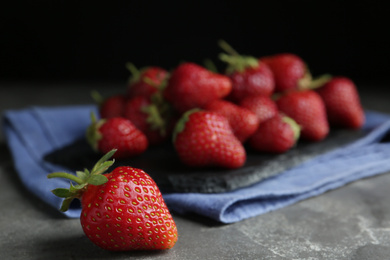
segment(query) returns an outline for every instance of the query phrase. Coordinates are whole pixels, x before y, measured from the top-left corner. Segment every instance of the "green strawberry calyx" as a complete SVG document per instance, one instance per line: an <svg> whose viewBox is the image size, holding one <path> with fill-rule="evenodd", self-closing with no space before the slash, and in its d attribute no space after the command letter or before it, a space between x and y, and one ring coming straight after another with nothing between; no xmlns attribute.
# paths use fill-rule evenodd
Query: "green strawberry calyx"
<svg viewBox="0 0 390 260"><path fill-rule="evenodd" d="M218 69L216 65L211 59L207 58L205 58L203 63L205 68L212 72L217 73L219 73Z"/></svg>
<svg viewBox="0 0 390 260"><path fill-rule="evenodd" d="M152 86L158 90L158 91L163 92L166 87L168 83L168 78L169 80L170 75L168 72L163 79L162 75L161 77L162 73L159 73L158 76L158 78L162 81L158 83L153 80L152 79L148 77L144 77L143 80L146 83Z"/></svg>
<svg viewBox="0 0 390 260"><path fill-rule="evenodd" d="M159 131L160 136L165 136L167 133L167 125L171 118L172 114L172 108L169 102L165 100L161 91L159 91L152 94L150 98L151 104L141 107L141 111L147 115L146 120L151 130Z"/></svg>
<svg viewBox="0 0 390 260"><path fill-rule="evenodd" d="M332 79L332 75L328 74L324 74L319 76L315 78L313 78L309 70L307 69L305 74L298 82L298 89L300 90L304 90L309 89L314 90L319 88Z"/></svg>
<svg viewBox="0 0 390 260"><path fill-rule="evenodd" d="M177 122L173 131L172 138L173 142L175 142L177 135L183 131L188 120L189 121L190 114L201 111L201 109L199 108L194 108L185 112Z"/></svg>
<svg viewBox="0 0 390 260"><path fill-rule="evenodd" d="M293 119L290 117L283 115L282 120L284 122L290 125L294 134L294 139L297 143L298 138L299 140L301 130L301 126Z"/></svg>
<svg viewBox="0 0 390 260"><path fill-rule="evenodd" d="M92 90L90 94L95 103L99 106L102 104L103 104L104 101L104 97L96 90Z"/></svg>
<svg viewBox="0 0 390 260"><path fill-rule="evenodd" d="M160 136L165 136L166 134L166 121L163 116L161 112L163 111L159 109L157 105L152 103L152 104L145 106L141 107L141 111L147 115L146 121L148 124L151 130L154 130L159 131Z"/></svg>
<svg viewBox="0 0 390 260"><path fill-rule="evenodd" d="M317 89L321 87L333 78L333 76L329 74L324 74L322 75L317 77L312 80L309 86L310 89Z"/></svg>
<svg viewBox="0 0 390 260"><path fill-rule="evenodd" d="M140 81L141 77L144 72L150 68L151 67L146 67L139 69L132 63L131 62L127 62L126 64L126 68L130 71L131 75L128 81L130 83L128 84L133 84L139 81ZM157 75L161 81L159 84L154 81L148 77L144 77L142 80L146 83L152 86L161 91L166 87L169 76L170 76L168 72L163 79L163 76L162 72Z"/></svg>
<svg viewBox="0 0 390 260"><path fill-rule="evenodd" d="M259 60L252 56L247 56L241 55L236 51L226 42L220 39L219 44L219 46L227 53L221 53L219 56L220 60L227 63L228 65L226 69L226 74L231 74L235 72L240 72L240 73L244 72L247 68L257 68L259 65Z"/></svg>
<svg viewBox="0 0 390 260"><path fill-rule="evenodd" d="M86 137L87 141L90 145L95 151L98 151L98 142L102 137L101 133L97 130L106 122L106 119L103 119L97 120L96 116L92 111L91 116L91 123L88 127L86 131Z"/></svg>
<svg viewBox="0 0 390 260"><path fill-rule="evenodd" d="M83 171L76 171L76 175L64 172L56 172L48 174L46 178L63 178L68 179L72 181L69 188L57 188L51 191L53 194L60 198L64 198L63 202L61 206L60 211L64 212L68 210L71 203L73 199L77 198L81 198L82 194L86 189L88 185L102 185L108 181L107 177L103 175L106 170L114 164L114 160L108 160L116 151L116 149L113 149L101 157L94 166L91 170L86 169ZM76 185L72 184L76 182Z"/></svg>
<svg viewBox="0 0 390 260"><path fill-rule="evenodd" d="M139 81L139 80L141 76L141 70L138 69L133 63L129 62L128 61L125 65L128 70L130 71L131 75L129 79L129 83L131 84L136 82Z"/></svg>

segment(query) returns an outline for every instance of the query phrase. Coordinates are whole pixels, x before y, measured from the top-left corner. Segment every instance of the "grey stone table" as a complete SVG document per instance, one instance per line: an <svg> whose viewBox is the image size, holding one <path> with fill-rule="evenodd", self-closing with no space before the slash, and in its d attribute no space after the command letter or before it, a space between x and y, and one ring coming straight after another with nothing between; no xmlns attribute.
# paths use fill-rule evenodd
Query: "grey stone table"
<svg viewBox="0 0 390 260"><path fill-rule="evenodd" d="M223 225L198 216L184 216L172 214L179 229L179 240L173 249L162 252L136 252L114 253L102 250L91 243L84 235L77 219L67 219L26 191L20 182L12 165L11 157L2 134L0 134L0 259L134 259L169 259L173 260L194 259L352 259L390 259L390 174L386 173L370 178L360 180L343 187L279 210L245 220L235 224ZM0 85L0 111L13 108L23 108L33 105L62 105L91 103L90 90L95 89L107 96L123 90L124 84L42 83L1 83ZM363 105L367 108L390 113L390 94L388 86L367 86L360 88Z"/></svg>

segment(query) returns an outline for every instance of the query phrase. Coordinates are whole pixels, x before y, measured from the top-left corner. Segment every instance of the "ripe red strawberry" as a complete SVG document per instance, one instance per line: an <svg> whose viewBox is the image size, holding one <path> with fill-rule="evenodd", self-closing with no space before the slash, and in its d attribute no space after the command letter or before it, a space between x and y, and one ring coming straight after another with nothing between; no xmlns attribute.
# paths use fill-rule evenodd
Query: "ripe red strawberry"
<svg viewBox="0 0 390 260"><path fill-rule="evenodd" d="M121 94L116 94L104 99L98 92L93 92L92 94L95 101L98 104L99 114L101 118L106 118L121 117L123 114L124 108L126 101L127 100L125 95Z"/></svg>
<svg viewBox="0 0 390 260"><path fill-rule="evenodd" d="M115 158L120 159L128 158L142 153L148 148L148 141L145 135L138 129L127 119L118 117L106 119L102 119L97 122L94 116L92 118L92 122L87 130L87 139L91 146L97 151L105 153L113 149L119 150L115 153Z"/></svg>
<svg viewBox="0 0 390 260"><path fill-rule="evenodd" d="M303 91L291 91L282 96L276 101L278 106L279 110L295 120L302 128L301 133L302 138L311 141L319 141L323 139L328 135L329 131L329 125L327 120L325 107L324 103L319 94L312 90L305 90Z"/></svg>
<svg viewBox="0 0 390 260"><path fill-rule="evenodd" d="M310 73L308 72L307 67L305 63L302 58L294 54L290 53L282 53L273 55L260 58L260 61L268 65L272 72L274 76L275 84L275 92L281 92L292 89L296 89L304 87L302 85L309 83L311 79Z"/></svg>
<svg viewBox="0 0 390 260"><path fill-rule="evenodd" d="M263 95L270 96L274 92L275 84L272 72L267 64L261 62L257 59L253 57L240 55L225 42L221 41L220 44L222 48L230 54L220 53L220 59L228 64L226 71L226 73L232 81L232 90L227 99L236 102L248 96L257 95Z"/></svg>
<svg viewBox="0 0 390 260"><path fill-rule="evenodd" d="M355 129L360 128L364 124L365 118L364 112L361 104L358 92L356 86L353 81L346 77L334 77L323 86L317 90L320 95L324 101L326 107L328 119L331 126L343 127Z"/></svg>
<svg viewBox="0 0 390 260"><path fill-rule="evenodd" d="M296 143L299 137L300 133L300 128L298 124L292 119L288 117L281 114L278 114L273 117L261 123L259 127L255 133L251 137L248 142L253 149L257 151L275 153L283 153L287 151L293 147Z"/></svg>
<svg viewBox="0 0 390 260"><path fill-rule="evenodd" d="M204 107L204 109L213 112L215 112L227 118L233 132L239 141L244 142L254 133L259 125L259 119L256 114L249 110L245 108L239 106L231 102L224 100L215 100Z"/></svg>
<svg viewBox="0 0 390 260"><path fill-rule="evenodd" d="M71 185L70 189L60 188L54 189L53 193L57 196L64 198L61 210L66 211L74 198L80 199L82 208L80 220L83 231L92 242L103 249L115 251L138 250L151 250L168 249L174 246L177 240L177 229L173 219L154 180L143 170L125 166L115 168L112 172L102 175L114 162L107 160L115 150L108 153L99 160L91 171L78 171L77 176L67 173L60 172L48 174L48 178L67 178L77 183L75 186Z"/></svg>
<svg viewBox="0 0 390 260"><path fill-rule="evenodd" d="M260 121L260 123L263 122L268 119L273 117L278 113L278 109L276 104L274 100L272 100L269 96L259 95L252 95L254 96L249 96L241 100L239 103L240 106L250 110L251 111L255 113L258 117Z"/></svg>
<svg viewBox="0 0 390 260"><path fill-rule="evenodd" d="M181 64L175 68L170 77L163 95L169 103L170 102L180 113L182 113L193 108L201 108L208 103L214 100L226 97L230 92L232 87L230 79L227 76L212 72L203 67L193 63L187 62Z"/></svg>
<svg viewBox="0 0 390 260"><path fill-rule="evenodd" d="M125 105L123 116L128 119L140 130L145 134L148 140L150 145L160 144L167 139L168 135L169 119L166 114L161 114L165 111L160 110L157 104L152 103L151 99L144 96L136 96L128 100Z"/></svg>
<svg viewBox="0 0 390 260"><path fill-rule="evenodd" d="M128 94L129 98L137 96L143 96L149 98L155 93L159 92L166 86L166 82L169 75L168 71L160 67L154 66L147 67L139 70L131 63L127 63L127 67L130 71L132 75L129 81L128 88Z"/></svg>
<svg viewBox="0 0 390 260"><path fill-rule="evenodd" d="M174 146L181 161L185 164L190 166L199 167L213 166L231 169L242 167L246 160L246 152L241 142L234 135L226 118L216 113L204 110L195 109L186 112L178 122L174 131Z"/></svg>

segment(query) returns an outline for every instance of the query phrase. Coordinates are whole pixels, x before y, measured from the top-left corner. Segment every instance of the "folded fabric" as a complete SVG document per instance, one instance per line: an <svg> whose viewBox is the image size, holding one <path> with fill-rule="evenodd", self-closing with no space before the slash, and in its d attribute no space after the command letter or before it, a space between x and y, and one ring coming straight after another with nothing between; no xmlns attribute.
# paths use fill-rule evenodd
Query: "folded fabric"
<svg viewBox="0 0 390 260"><path fill-rule="evenodd" d="M3 130L10 150L12 155L15 169L22 183L27 189L41 199L57 209L60 208L63 199L56 197L50 191L59 187L69 187L69 182L63 179L47 179L47 174L53 172L66 170L64 167L50 163L44 160L45 154L62 147L78 138L82 138L85 134L86 129L91 121L90 116L91 112L97 113L96 107L92 105L84 105L80 106L58 107L36 107L20 110L10 110L5 112L3 116ZM79 217L81 211L77 204L64 214L69 217L74 218Z"/></svg>
<svg viewBox="0 0 390 260"><path fill-rule="evenodd" d="M202 193L167 193L163 194L166 203L171 210L181 214L187 214L196 213L224 223L232 223L287 206L302 200L342 186L356 180L390 171L390 144L382 141L385 136L390 133L390 115L366 110L366 122L363 129L367 134L360 139L348 145L316 157L282 173L253 185L229 192L208 194ZM27 189L58 210L63 200L50 193L52 189L60 187L68 187L70 183L61 179L46 179L47 173L66 170L63 166L57 165L44 160L44 155L83 137L87 126L90 122L90 113L98 111L92 104L83 106L51 107L34 107L21 110L12 110L6 111L3 117L3 128L9 148L12 154L15 167L20 179ZM73 218L79 217L81 210L79 204L74 204L64 215Z"/></svg>

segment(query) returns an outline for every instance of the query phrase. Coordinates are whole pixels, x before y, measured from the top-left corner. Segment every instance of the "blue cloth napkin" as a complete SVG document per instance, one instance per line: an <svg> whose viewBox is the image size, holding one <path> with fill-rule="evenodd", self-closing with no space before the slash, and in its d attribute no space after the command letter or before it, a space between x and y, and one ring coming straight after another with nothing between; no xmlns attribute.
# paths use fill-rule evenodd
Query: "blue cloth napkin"
<svg viewBox="0 0 390 260"><path fill-rule="evenodd" d="M367 133L364 137L348 145L316 157L278 175L248 187L229 192L212 194L190 193L170 193L162 194L170 210L182 214L196 213L213 219L223 223L232 223L287 206L302 200L342 186L356 180L390 171L390 143L381 142L382 138L390 132L390 115L366 110L366 121L364 129ZM58 210L63 200L50 193L52 189L60 187L68 187L70 182L60 179L46 179L47 174L56 171L65 171L63 167L48 162L43 159L44 155L83 137L86 129L90 122L90 113L98 110L92 104L81 106L51 107L34 107L21 110L10 110L5 112L3 118L3 130L14 161L15 168L22 182L27 189ZM63 214L69 217L74 218L79 217L81 210L78 204Z"/></svg>

